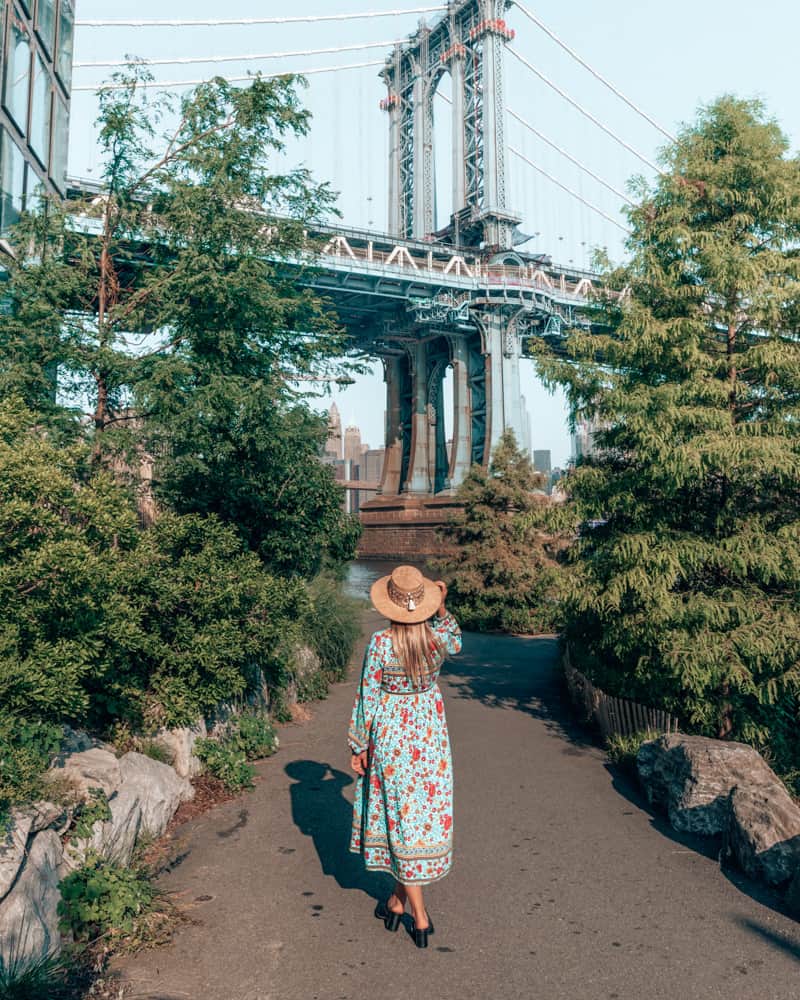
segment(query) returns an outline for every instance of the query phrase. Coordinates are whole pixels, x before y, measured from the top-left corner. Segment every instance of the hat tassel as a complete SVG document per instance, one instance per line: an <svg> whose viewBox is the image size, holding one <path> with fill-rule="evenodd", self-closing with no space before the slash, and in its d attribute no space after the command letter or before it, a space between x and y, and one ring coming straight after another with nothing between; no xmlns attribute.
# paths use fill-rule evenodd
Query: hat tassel
<svg viewBox="0 0 800 1000"><path fill-rule="evenodd" d="M407 609L410 613L416 610L416 605L413 597L409 596L407 605Z"/></svg>

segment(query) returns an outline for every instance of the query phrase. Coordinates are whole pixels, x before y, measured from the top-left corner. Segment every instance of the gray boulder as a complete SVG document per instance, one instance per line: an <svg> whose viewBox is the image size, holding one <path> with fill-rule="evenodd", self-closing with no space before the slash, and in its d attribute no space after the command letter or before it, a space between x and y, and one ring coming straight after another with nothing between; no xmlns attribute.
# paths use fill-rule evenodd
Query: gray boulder
<svg viewBox="0 0 800 1000"><path fill-rule="evenodd" d="M132 858L142 823L142 809L138 791L124 787L109 800L110 819L106 821L99 820L93 825L91 837L70 840L65 850L60 874L62 878L70 871L81 866L84 862L88 853L92 852L126 866Z"/></svg>
<svg viewBox="0 0 800 1000"><path fill-rule="evenodd" d="M122 781L120 763L111 751L100 748L94 748L66 756L62 765L48 771L48 776L58 780L65 780L75 787L81 797L86 798L91 788L100 788L109 799L120 788Z"/></svg>
<svg viewBox="0 0 800 1000"><path fill-rule="evenodd" d="M638 774L649 801L667 813L671 824L676 830L703 835L717 835L727 831L731 811L730 796L735 787L751 789L772 787L778 779L757 751L744 744L681 734L671 734L643 744L637 756Z"/></svg>
<svg viewBox="0 0 800 1000"><path fill-rule="evenodd" d="M119 761L122 778L122 790L126 796L135 797L140 805L141 813L140 832L153 838L161 836L181 803L194 798L194 789L188 779L179 777L171 767L136 752L128 752Z"/></svg>
<svg viewBox="0 0 800 1000"><path fill-rule="evenodd" d="M772 785L734 788L730 798L730 817L726 840L728 851L748 875L776 886L789 882L796 874L800 874L800 810L776 777Z"/></svg>
<svg viewBox="0 0 800 1000"><path fill-rule="evenodd" d="M4 839L0 844L0 901L6 896L13 886L25 858L26 847L33 823L32 816L24 810L16 809L11 812L8 830Z"/></svg>
<svg viewBox="0 0 800 1000"><path fill-rule="evenodd" d="M58 953L61 947L57 907L60 896L58 887L59 879L58 870L62 857L61 841L55 831L47 830L36 835L32 841L26 857L13 888L0 903L0 954L5 964L18 965Z"/></svg>
<svg viewBox="0 0 800 1000"><path fill-rule="evenodd" d="M156 742L166 750L171 759L173 767L179 776L185 778L195 777L203 771L203 765L199 758L194 755L194 749L197 739L207 738L207 728L204 720L200 719L196 725L189 727L177 727L173 729L162 729L155 738Z"/></svg>

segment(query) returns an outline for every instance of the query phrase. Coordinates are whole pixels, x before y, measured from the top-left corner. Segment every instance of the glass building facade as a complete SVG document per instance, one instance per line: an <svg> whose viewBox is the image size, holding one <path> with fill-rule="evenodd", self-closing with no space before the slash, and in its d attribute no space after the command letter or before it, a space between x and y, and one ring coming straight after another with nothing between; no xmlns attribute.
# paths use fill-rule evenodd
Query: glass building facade
<svg viewBox="0 0 800 1000"><path fill-rule="evenodd" d="M3 89L0 104L0 231L4 232L17 221L22 210L42 193L65 195L68 145L69 100L73 55L75 0L0 0L0 83Z"/></svg>

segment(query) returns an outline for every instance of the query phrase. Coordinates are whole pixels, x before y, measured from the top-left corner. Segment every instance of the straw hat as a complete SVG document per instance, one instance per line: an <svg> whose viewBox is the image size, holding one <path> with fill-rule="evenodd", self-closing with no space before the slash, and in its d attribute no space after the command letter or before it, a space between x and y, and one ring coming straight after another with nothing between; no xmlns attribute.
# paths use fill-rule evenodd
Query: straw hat
<svg viewBox="0 0 800 1000"><path fill-rule="evenodd" d="M373 605L379 612L392 621L409 624L423 622L432 616L440 606L442 599L442 593L436 583L424 577L420 571L410 566L399 566L390 574L379 579L372 585L370 594Z"/></svg>

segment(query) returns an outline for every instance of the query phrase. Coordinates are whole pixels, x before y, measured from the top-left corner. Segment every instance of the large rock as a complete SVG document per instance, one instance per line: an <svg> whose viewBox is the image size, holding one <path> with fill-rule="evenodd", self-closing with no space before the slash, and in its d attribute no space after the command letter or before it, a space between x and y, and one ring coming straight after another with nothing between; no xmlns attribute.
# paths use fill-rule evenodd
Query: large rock
<svg viewBox="0 0 800 1000"><path fill-rule="evenodd" d="M194 790L188 779L179 777L171 767L136 752L128 752L119 761L122 778L122 791L128 796L133 796L138 800L141 810L140 830L144 834L154 837L161 836L180 804L193 798Z"/></svg>
<svg viewBox="0 0 800 1000"><path fill-rule="evenodd" d="M57 779L65 779L76 788L81 797L88 798L89 789L100 788L109 799L120 788L122 781L120 762L108 749L93 748L66 756L62 765L48 771L48 776Z"/></svg>
<svg viewBox="0 0 800 1000"><path fill-rule="evenodd" d="M716 835L727 831L731 810L730 797L734 788L756 789L773 786L778 779L754 748L739 743L679 734L671 734L642 745L637 756L637 770L649 801L667 812L671 824L676 830L704 835Z"/></svg>
<svg viewBox="0 0 800 1000"><path fill-rule="evenodd" d="M203 769L202 761L193 754L196 740L207 737L207 729L205 721L201 719L197 724L191 727L177 727L173 729L163 729L155 736L155 741L166 750L170 757L174 769L180 777L189 778L194 777L201 773Z"/></svg>
<svg viewBox="0 0 800 1000"><path fill-rule="evenodd" d="M62 855L61 841L55 831L47 830L36 835L31 843L23 866L12 889L0 904L0 955L5 963L18 964L59 953L61 945L57 907L60 896L58 886L59 879L58 870Z"/></svg>
<svg viewBox="0 0 800 1000"><path fill-rule="evenodd" d="M772 785L734 788L730 797L730 817L726 840L728 850L747 874L776 886L789 882L796 874L800 874L800 810L776 777Z"/></svg>
<svg viewBox="0 0 800 1000"><path fill-rule="evenodd" d="M88 853L92 852L123 865L127 865L132 858L142 823L142 807L138 790L123 785L122 789L109 800L110 819L106 821L99 820L93 825L91 837L70 840L65 850L61 872L62 877L70 871L81 866L84 862Z"/></svg>
<svg viewBox="0 0 800 1000"><path fill-rule="evenodd" d="M4 839L0 844L0 901L6 896L13 886L25 858L26 847L33 823L32 816L23 810L16 809L11 812L8 830Z"/></svg>

